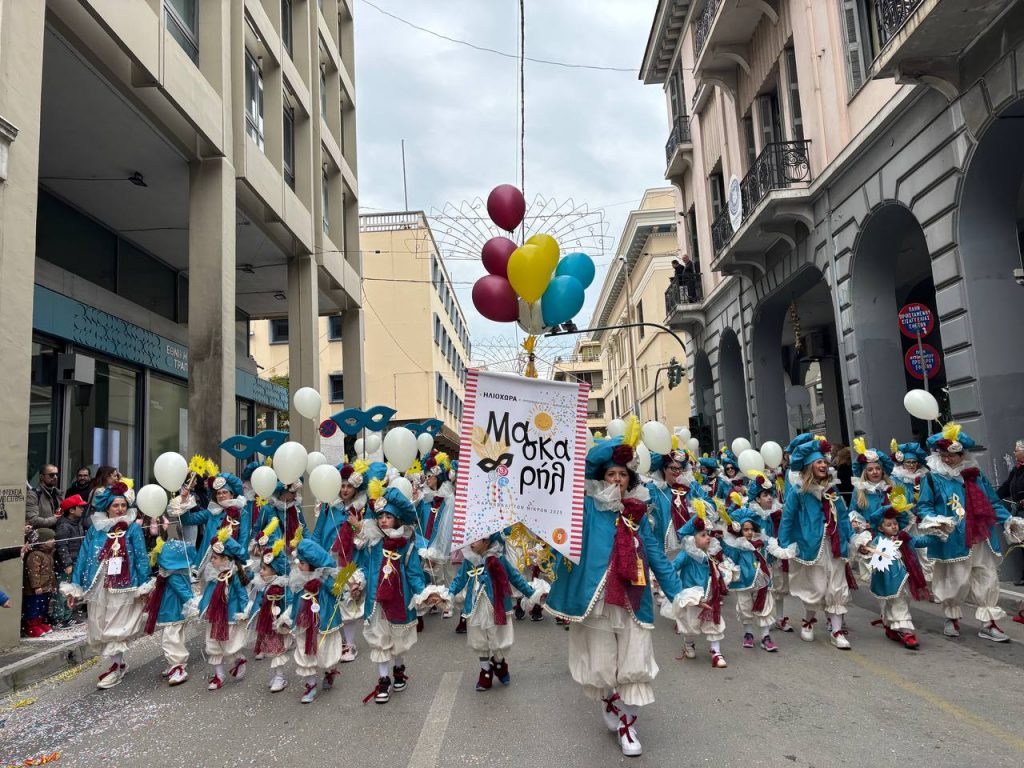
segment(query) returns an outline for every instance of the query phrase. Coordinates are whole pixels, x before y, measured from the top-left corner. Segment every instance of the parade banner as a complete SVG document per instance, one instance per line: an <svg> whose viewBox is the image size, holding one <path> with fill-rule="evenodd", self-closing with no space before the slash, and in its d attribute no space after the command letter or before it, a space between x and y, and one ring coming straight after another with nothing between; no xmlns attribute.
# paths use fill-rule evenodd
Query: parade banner
<svg viewBox="0 0 1024 768"><path fill-rule="evenodd" d="M588 384L558 382L469 369L467 375L453 526L453 551L470 542L520 522L562 554L577 563L580 557L583 521L585 459L586 455Z"/></svg>

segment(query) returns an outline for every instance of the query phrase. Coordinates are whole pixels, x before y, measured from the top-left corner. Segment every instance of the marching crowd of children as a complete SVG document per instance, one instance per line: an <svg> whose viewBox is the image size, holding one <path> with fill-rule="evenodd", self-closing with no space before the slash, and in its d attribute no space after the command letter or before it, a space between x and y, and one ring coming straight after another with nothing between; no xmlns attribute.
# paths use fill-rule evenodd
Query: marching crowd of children
<svg viewBox="0 0 1024 768"><path fill-rule="evenodd" d="M725 599L731 593L743 648L779 652L771 633L795 631L783 607L803 603L799 637L811 643L821 616L830 643L839 650L851 648L844 622L851 590L863 585L879 600L879 623L887 637L912 650L920 647L912 617L913 600L940 602L948 637L960 635L964 601L972 602L985 639L1004 643L997 573L1001 533L1010 543L1024 540L1024 520L1012 516L969 454L975 442L955 424L928 439L928 449L892 441L890 454L855 440L855 488L849 506L836 491L828 441L806 433L791 441L778 468L742 474L730 450L699 459L686 449L653 456L647 476L638 475L638 429L633 424L623 436L598 440L588 452L582 554L577 564L557 556L547 580L515 561L500 531L451 553L455 463L436 451L407 473L408 485L392 482L399 474L382 462L339 465L342 487L334 503L317 505L315 524L308 528L301 508L301 483L279 484L271 499L258 499L248 483L256 464L249 465L240 478L225 472L210 474L201 495L189 484L169 502L159 537L147 547L146 523L137 518L132 490L119 481L101 491L68 579L58 586L70 608L87 603L88 639L106 657L97 687L115 687L128 671L124 653L135 636L160 632L167 685L178 686L190 677L186 626L197 621L203 630L208 690L215 691L244 678L251 654L266 661L270 693L286 689L290 661L306 704L334 686L340 665L357 658L358 631L374 665L374 685L363 701L384 704L409 685L407 666L426 612L460 613L458 626L480 666L476 691L512 681L507 655L514 642L514 621L541 605L568 629L569 671L596 702L625 755L641 754L636 722L641 708L654 702L653 632L656 612L674 622L685 659L696 659L698 639L706 643L712 668L728 666L722 646L728 621ZM46 546L34 549L26 597L34 602L57 589ZM187 526L199 526L198 547L181 539Z"/></svg>

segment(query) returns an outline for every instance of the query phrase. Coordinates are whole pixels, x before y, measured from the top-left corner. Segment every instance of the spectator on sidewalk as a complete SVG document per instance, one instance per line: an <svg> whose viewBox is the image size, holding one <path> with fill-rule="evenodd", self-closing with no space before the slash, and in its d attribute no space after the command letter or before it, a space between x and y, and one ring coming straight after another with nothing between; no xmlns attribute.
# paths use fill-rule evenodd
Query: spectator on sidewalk
<svg viewBox="0 0 1024 768"><path fill-rule="evenodd" d="M116 482L120 482L121 476L119 470L115 467L108 465L100 465L96 471L88 494L84 497L88 503L87 510L84 518L86 528L91 527L91 516L95 509L94 501L97 494L110 487Z"/></svg>
<svg viewBox="0 0 1024 768"><path fill-rule="evenodd" d="M848 446L838 446L832 466L836 472L838 483L838 490L846 504L850 504L854 488L853 483L852 452Z"/></svg>
<svg viewBox="0 0 1024 768"><path fill-rule="evenodd" d="M24 568L24 579L23 632L26 637L35 638L51 632L53 628L46 622L51 596L58 588L54 568L54 554L56 547L54 530L47 528L41 528L34 531L38 542L25 557Z"/></svg>
<svg viewBox="0 0 1024 768"><path fill-rule="evenodd" d="M65 499L61 504L60 510L61 514L56 527L56 549L55 564L58 583L69 582L86 530L83 517L86 509L86 502L81 496L76 494ZM66 597L58 592L50 602L50 623L54 626L68 626L79 623L75 611L67 606Z"/></svg>
<svg viewBox="0 0 1024 768"><path fill-rule="evenodd" d="M55 529L59 515L59 511L62 495L58 487L59 471L57 467L51 464L47 464L40 470L40 486L32 491L37 498L36 514L34 518L27 518L27 522L35 528L46 528Z"/></svg>
<svg viewBox="0 0 1024 768"><path fill-rule="evenodd" d="M1014 447L1013 456L1015 464L1005 481L997 489L998 496L1012 507L1014 514L1020 515L1024 509L1024 440L1017 440ZM1024 570L1019 579L1015 582L1015 586L1024 586Z"/></svg>
<svg viewBox="0 0 1024 768"><path fill-rule="evenodd" d="M70 497L77 494L84 499L88 499L92 488L93 479L91 469L87 466L83 466L78 469L76 473L74 482L69 485L65 492L65 498Z"/></svg>

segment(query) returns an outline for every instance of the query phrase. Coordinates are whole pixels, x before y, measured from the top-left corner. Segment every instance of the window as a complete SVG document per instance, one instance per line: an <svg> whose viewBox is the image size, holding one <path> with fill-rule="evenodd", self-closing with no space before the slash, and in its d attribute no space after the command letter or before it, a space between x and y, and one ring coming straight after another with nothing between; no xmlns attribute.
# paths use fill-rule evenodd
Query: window
<svg viewBox="0 0 1024 768"><path fill-rule="evenodd" d="M292 13L292 0L281 0L281 37L289 56L293 56Z"/></svg>
<svg viewBox="0 0 1024 768"><path fill-rule="evenodd" d="M271 344L281 344L289 342L289 333L288 320L286 319L273 319L269 321L269 335Z"/></svg>
<svg viewBox="0 0 1024 768"><path fill-rule="evenodd" d="M782 141L782 136L779 101L777 90L773 91L758 98L759 125L762 142L762 151L770 144Z"/></svg>
<svg viewBox="0 0 1024 768"><path fill-rule="evenodd" d="M711 195L712 213L712 218L716 219L725 207L725 190L723 177L721 173L714 173L709 176L709 183Z"/></svg>
<svg viewBox="0 0 1024 768"><path fill-rule="evenodd" d="M330 403L342 403L344 400L344 393L343 374L332 374L328 375Z"/></svg>
<svg viewBox="0 0 1024 768"><path fill-rule="evenodd" d="M247 49L245 55L246 120L246 130L248 134L262 151L264 147L263 102L263 82L258 62Z"/></svg>
<svg viewBox="0 0 1024 768"><path fill-rule="evenodd" d="M139 375L136 370L97 359L95 365L95 381L86 403L76 409L75 418L71 418L67 444L70 465L76 467L105 464L116 466L127 475L138 478L140 466L137 460L141 434L138 428L140 411L139 388Z"/></svg>
<svg viewBox="0 0 1024 768"><path fill-rule="evenodd" d="M155 457L166 452L181 452L187 449L188 391L185 383L176 381L151 374L149 378L148 395L148 417L146 433L148 456Z"/></svg>
<svg viewBox="0 0 1024 768"><path fill-rule="evenodd" d="M294 109L291 107L285 107L283 114L283 174L287 185L294 190L295 186L294 155L295 155L294 132Z"/></svg>
<svg viewBox="0 0 1024 768"><path fill-rule="evenodd" d="M699 262L699 241L697 231L695 207L691 205L686 216L686 224L689 241L691 258L694 263L696 269Z"/></svg>
<svg viewBox="0 0 1024 768"><path fill-rule="evenodd" d="M439 372L435 372L435 398L437 403L441 404L443 400L443 380L441 375Z"/></svg>
<svg viewBox="0 0 1024 768"><path fill-rule="evenodd" d="M327 169L322 170L322 227L325 234L329 234L329 201L328 178Z"/></svg>
<svg viewBox="0 0 1024 768"><path fill-rule="evenodd" d="M320 67L320 95L321 117L326 123L327 105L327 90L326 67L323 63Z"/></svg>
<svg viewBox="0 0 1024 768"><path fill-rule="evenodd" d="M342 339L343 332L342 327L342 316L338 315L328 316L328 337L329 341L337 341Z"/></svg>
<svg viewBox="0 0 1024 768"><path fill-rule="evenodd" d="M637 322L642 324L644 321L644 317L642 301L638 301L637 306ZM643 325L640 325L638 329L639 333L639 338L642 340L645 334L645 329Z"/></svg>
<svg viewBox="0 0 1024 768"><path fill-rule="evenodd" d="M198 19L198 0L165 0L165 15L168 32L185 52L193 62L198 62L198 44L197 25Z"/></svg>
<svg viewBox="0 0 1024 768"><path fill-rule="evenodd" d="M784 55L789 96L790 127L793 141L802 141L804 137L802 114L799 91L798 78L794 47L789 47L784 50Z"/></svg>
<svg viewBox="0 0 1024 768"><path fill-rule="evenodd" d="M746 167L748 171L754 166L757 156L752 114L748 113L743 119L743 127L746 146L746 157L747 163Z"/></svg>
<svg viewBox="0 0 1024 768"><path fill-rule="evenodd" d="M868 68L879 51L880 45L877 21L877 8L878 0L838 0L839 4L846 50L847 78L851 97L865 82Z"/></svg>

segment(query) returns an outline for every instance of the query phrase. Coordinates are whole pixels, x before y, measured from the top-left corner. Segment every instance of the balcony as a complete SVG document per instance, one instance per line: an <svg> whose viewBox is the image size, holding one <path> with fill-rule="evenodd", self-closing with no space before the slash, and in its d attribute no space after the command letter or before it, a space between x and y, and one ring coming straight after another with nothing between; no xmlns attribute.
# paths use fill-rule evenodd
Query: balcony
<svg viewBox="0 0 1024 768"><path fill-rule="evenodd" d="M665 292L665 303L666 317L665 324L672 328L682 330L693 335L698 330L704 326L704 318L702 309L703 293L702 286L698 275L696 280L691 284L680 284L673 279Z"/></svg>
<svg viewBox="0 0 1024 768"><path fill-rule="evenodd" d="M793 248L796 240L795 226L798 222L809 229L814 228L808 190L812 177L809 158L809 141L771 143L764 148L740 183L741 210L742 216L739 226L734 229L728 208L724 210L712 222L711 231L715 257L711 268L724 273L743 272L748 268L753 273L765 271L764 255L779 239L786 240Z"/></svg>
<svg viewBox="0 0 1024 768"><path fill-rule="evenodd" d="M689 116L685 115L675 117L670 134L665 146L666 156L666 167L665 178L669 179L681 175L692 163L692 153L693 149L690 128Z"/></svg>
<svg viewBox="0 0 1024 768"><path fill-rule="evenodd" d="M938 88L952 98L959 94L957 58L1016 0L878 0L874 22L878 31L880 50L870 69L870 78L894 77L901 82L925 82Z"/></svg>
<svg viewBox="0 0 1024 768"><path fill-rule="evenodd" d="M778 24L778 14L773 3L768 0L708 0L694 22L694 36L695 54L694 77L699 80L705 74L724 71L738 65L750 74L750 40L762 17L768 16L773 24Z"/></svg>

